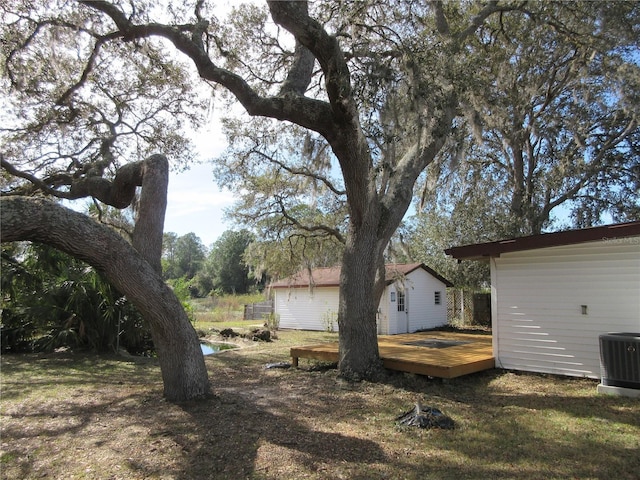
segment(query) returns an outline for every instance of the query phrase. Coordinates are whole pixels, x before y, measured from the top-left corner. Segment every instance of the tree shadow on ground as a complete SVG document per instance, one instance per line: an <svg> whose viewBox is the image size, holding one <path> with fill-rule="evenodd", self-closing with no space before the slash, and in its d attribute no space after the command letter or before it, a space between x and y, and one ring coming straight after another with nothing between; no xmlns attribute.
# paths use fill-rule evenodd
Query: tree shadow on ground
<svg viewBox="0 0 640 480"><path fill-rule="evenodd" d="M18 362L2 372L10 379L3 388L2 433L2 478L40 478L43 474L94 479L132 479L153 478L192 479L361 478L518 478L632 478L640 468L640 419L637 400L586 395L596 382L514 374L497 369L443 382L414 375L391 375L386 383L350 383L339 380L335 370L268 370L260 360L239 362L235 354L208 361L215 396L205 401L175 405L162 400L162 383L148 383L159 374L154 362L130 365L119 362L94 365L83 359L76 365L54 359L31 359L35 367ZM451 431L395 427L394 417L407 410L417 398L454 418L457 428ZM604 443L599 436L612 429L621 432ZM21 377L36 372L36 382Z"/></svg>
<svg viewBox="0 0 640 480"><path fill-rule="evenodd" d="M270 444L280 451L304 464L309 471L317 471L326 462L356 463L386 462L386 457L379 445L375 442L334 432L320 430L293 419L284 411L278 414L250 400L250 396L224 392L207 402L189 403L181 406L191 419L191 427L201 440L196 448L190 452L179 478L187 479L202 478L246 478L259 473L254 471L260 445ZM284 460L282 456L272 459L272 466L268 460L262 461L260 469L265 473L269 470L286 469L286 465L279 465L277 460Z"/></svg>

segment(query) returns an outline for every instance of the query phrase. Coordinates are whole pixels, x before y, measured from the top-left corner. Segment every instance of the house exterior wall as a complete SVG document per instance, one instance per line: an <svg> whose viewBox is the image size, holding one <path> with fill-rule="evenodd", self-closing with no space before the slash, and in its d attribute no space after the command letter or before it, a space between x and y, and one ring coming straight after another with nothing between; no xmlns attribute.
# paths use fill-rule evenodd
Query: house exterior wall
<svg viewBox="0 0 640 480"><path fill-rule="evenodd" d="M384 324L384 328L379 329L379 334L390 335L401 333L407 333L407 321L408 295L405 296L405 312L398 311L398 294L401 286L396 283L387 286L380 302L380 306L385 305L388 313L387 320ZM407 284L408 286L408 279L406 279Z"/></svg>
<svg viewBox="0 0 640 480"><path fill-rule="evenodd" d="M625 238L507 253L491 259L492 291L492 316L494 351L497 366L510 369L595 378L600 378L599 334L617 331L640 332L640 237ZM586 315L581 309L586 305Z"/></svg>
<svg viewBox="0 0 640 480"><path fill-rule="evenodd" d="M333 318L333 331L338 331L337 317L339 292L337 287L318 287L311 289L305 288L282 288L274 289L274 309L280 320L279 327L287 329L314 330L324 331L330 329L329 322Z"/></svg>
<svg viewBox="0 0 640 480"><path fill-rule="evenodd" d="M392 334L412 332L422 329L438 327L447 323L446 299L446 285L422 269L417 269L409 274L402 283L398 282L387 286L382 295L378 311L378 334ZM338 287L317 287L310 291L309 288L274 288L274 308L280 319L280 328L312 330L327 330L327 317L333 315L335 319L333 331L338 331L337 318L339 291ZM398 291L401 287L405 290L406 312L397 312ZM439 305L435 305L435 291L441 292L441 300ZM391 301L392 291L395 300Z"/></svg>
<svg viewBox="0 0 640 480"><path fill-rule="evenodd" d="M433 328L447 324L446 285L422 269L418 269L406 276L404 280L396 282L388 286L381 301L381 305L386 304L388 321L384 324L384 328L379 328L379 333L386 334L412 333L418 330ZM398 300L400 292L404 292L405 312L398 311ZM435 292L440 292L440 304L435 304Z"/></svg>
<svg viewBox="0 0 640 480"><path fill-rule="evenodd" d="M424 329L428 329L446 325L448 320L447 315L446 285L421 268L412 272L408 277L407 306L409 315L409 333ZM440 292L440 304L435 304L435 292Z"/></svg>
<svg viewBox="0 0 640 480"><path fill-rule="evenodd" d="M390 301L390 292L395 290L394 285L388 285L384 290L379 304L377 320L377 333L381 335L391 334L389 330L392 318L395 319L395 311L396 303Z"/></svg>

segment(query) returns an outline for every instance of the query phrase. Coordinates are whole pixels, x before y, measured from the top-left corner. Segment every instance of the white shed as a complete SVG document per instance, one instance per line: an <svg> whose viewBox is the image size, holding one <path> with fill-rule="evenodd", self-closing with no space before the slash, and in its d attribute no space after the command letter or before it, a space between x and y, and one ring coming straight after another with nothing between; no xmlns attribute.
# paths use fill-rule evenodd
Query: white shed
<svg viewBox="0 0 640 480"><path fill-rule="evenodd" d="M640 332L640 222L628 223L538 235L481 244L450 248L445 252L459 260L485 260L490 262L491 278L493 350L496 366L508 369L595 378L601 376L599 342L599 335L610 332Z"/></svg>
<svg viewBox="0 0 640 480"><path fill-rule="evenodd" d="M410 333L419 330L438 327L447 324L446 288L452 286L450 282L425 265L418 263L411 264L394 264L386 265L386 287L381 299L378 311L378 334ZM310 271L302 271L291 277L270 284L274 297L274 309L280 320L280 328L334 331L338 329L337 320L339 289L340 267L314 269Z"/></svg>

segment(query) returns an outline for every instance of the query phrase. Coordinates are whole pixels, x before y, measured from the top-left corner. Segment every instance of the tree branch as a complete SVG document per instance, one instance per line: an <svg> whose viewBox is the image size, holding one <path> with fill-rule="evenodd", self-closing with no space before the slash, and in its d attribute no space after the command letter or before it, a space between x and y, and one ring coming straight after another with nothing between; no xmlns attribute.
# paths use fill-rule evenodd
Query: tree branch
<svg viewBox="0 0 640 480"><path fill-rule="evenodd" d="M0 155L0 166L11 175L29 181L35 188L47 194L60 198L71 199L69 192L62 192L54 188L51 188L48 183L28 173L18 169L9 162L5 160L4 155ZM28 195L34 192L26 190L18 193Z"/></svg>
<svg viewBox="0 0 640 480"><path fill-rule="evenodd" d="M344 55L336 38L328 34L318 22L308 16L308 1L289 1L269 0L268 4L273 20L288 31L317 58L325 75L325 85L333 113L341 123L358 124L357 108L353 99L349 70Z"/></svg>
<svg viewBox="0 0 640 480"><path fill-rule="evenodd" d="M433 3L435 12L436 23L436 27L439 33L446 35L450 35L450 30L448 22L444 14L442 1L435 1L431 3Z"/></svg>
<svg viewBox="0 0 640 480"><path fill-rule="evenodd" d="M100 50L102 44L104 40L99 39L96 43L88 59L81 75L80 79L68 88L59 98L56 102L56 105L64 105L71 95L81 87L83 86L92 70L96 59Z"/></svg>
<svg viewBox="0 0 640 480"><path fill-rule="evenodd" d="M285 95L290 92L300 95L304 95L311 81L315 59L312 53L308 49L298 42L296 42L293 64L289 70L287 77L280 91L280 95Z"/></svg>
<svg viewBox="0 0 640 480"><path fill-rule="evenodd" d="M328 139L335 135L334 126L331 120L331 110L325 102L308 98L301 95L293 95L270 97L262 97L240 76L214 64L200 43L183 32L201 29L201 25L185 25L178 27L155 23L135 25L114 5L102 0L79 0L82 4L104 13L114 21L124 41L155 36L163 37L173 43L176 48L192 60L201 78L220 84L229 90L251 116L263 116L283 120L288 120L299 125L316 131ZM302 70L308 57L302 55L301 61L294 64L295 69ZM302 83L297 83L298 90Z"/></svg>
<svg viewBox="0 0 640 480"><path fill-rule="evenodd" d="M339 230L325 225L313 225L311 226L302 224L299 220L289 214L280 197L276 196L275 198L279 207L280 213L284 219L288 220L294 226L300 230L310 233L319 232L324 232L334 237L340 242L344 244L346 240Z"/></svg>
<svg viewBox="0 0 640 480"><path fill-rule="evenodd" d="M253 153L258 155L277 165L284 170L294 175L301 175L316 179L322 183L334 193L340 196L345 195L347 191L337 189L330 180L323 176L306 169L297 169L290 167L282 162L256 149L251 149L249 153Z"/></svg>
<svg viewBox="0 0 640 480"><path fill-rule="evenodd" d="M495 13L512 11L522 9L526 3L526 1L521 3L521 5L511 6L501 6L498 4L498 0L490 0L487 4L479 13L472 18L469 27L454 35L454 38L459 42L463 41L468 37L474 34L487 18Z"/></svg>

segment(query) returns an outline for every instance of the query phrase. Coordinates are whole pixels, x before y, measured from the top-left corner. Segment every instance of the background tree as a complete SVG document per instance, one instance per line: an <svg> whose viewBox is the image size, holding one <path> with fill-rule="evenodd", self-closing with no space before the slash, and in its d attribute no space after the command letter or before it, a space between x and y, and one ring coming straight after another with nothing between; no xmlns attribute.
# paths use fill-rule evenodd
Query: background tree
<svg viewBox="0 0 640 480"><path fill-rule="evenodd" d="M572 226L581 227L601 223L605 218L621 221L637 218L640 196L637 181L640 170L640 157L637 147L640 131L638 124L640 108L640 68L637 54L640 29L640 10L637 3L621 2L589 6L588 16L577 15L585 6L577 3L562 14L562 23L551 28L519 16L503 16L490 19L482 26L471 47L485 52L487 61L477 65L476 88L470 90L468 100L470 133L475 131L475 139L461 137L430 169L423 197L431 206L473 209L480 201L499 218L501 227L496 229L487 224L475 231L492 233L492 238L537 234L546 229L567 225L553 224L553 215L560 206L570 215ZM539 14L559 15L568 6L547 2Z"/></svg>
<svg viewBox="0 0 640 480"><path fill-rule="evenodd" d="M394 236L390 244L388 255L391 261L398 262L420 262L427 265L452 282L456 288L486 288L490 283L490 276L489 265L482 262L459 262L444 254L444 250L452 245L462 245L483 242L477 238L494 238L489 231L485 231L486 235L476 235L477 227L485 228L490 225L494 218L491 212L483 209L478 216L466 217L470 209L462 208L451 213L437 207L432 210L426 210L406 220Z"/></svg>
<svg viewBox="0 0 640 480"><path fill-rule="evenodd" d="M207 250L198 236L193 232L180 236L172 232L165 232L163 236L162 259L162 268L163 276L172 287L178 296L184 302L189 298L205 295L212 289L211 279L203 272Z"/></svg>
<svg viewBox="0 0 640 480"><path fill-rule="evenodd" d="M260 279L256 280L250 277L250 270L244 259L244 254L248 246L254 239L253 234L246 229L238 231L226 230L213 245L205 263L204 272L211 280L212 287L216 292L238 294L248 293L252 287L256 285Z"/></svg>
<svg viewBox="0 0 640 480"><path fill-rule="evenodd" d="M161 244L168 175L168 162L165 156L151 154L159 149L180 163L192 159L190 146L179 131L194 110L187 79L178 65L154 46L110 41L102 33L110 27L74 2L58 2L53 0L43 8L19 1L2 4L2 82L4 87L1 165L2 169L2 242L29 240L49 244L90 264L131 300L149 323L160 362L167 399L177 401L209 394L209 384L197 337L178 301L160 279ZM70 200L92 197L107 205L120 209L130 206L136 197L136 188L141 186L131 244L89 217L35 197L42 194ZM145 55L134 54L141 48Z"/></svg>
<svg viewBox="0 0 640 480"><path fill-rule="evenodd" d="M162 260L161 258L162 266L163 278L168 279L175 278L179 278L176 256L176 246L178 235L173 232L163 232L162 251Z"/></svg>
<svg viewBox="0 0 640 480"><path fill-rule="evenodd" d="M198 2L190 16L174 10L168 23L151 22L146 15L105 2L85 0L81 3L110 18L116 29L103 32L102 39L123 39L134 42L157 37L168 41L189 58L202 78L222 86L239 102L250 116L288 121L279 126L281 138L299 127L309 130L313 139L328 145L343 181L348 219L345 232L339 232L344 239L338 320L340 331L340 373L347 378L375 377L381 369L376 340L376 311L384 281L384 250L410 205L416 179L436 158L461 126L462 114L473 115L474 78L488 58L477 45L488 33L480 28L492 17L500 18L504 27L496 33L516 41L518 32L511 33L510 19L522 17L530 24L580 37L585 32L569 29L585 17L603 19L603 9L596 3L553 3L552 9L543 4L501 2L479 3L435 2L420 4L410 1L314 3L312 13L307 2L267 1L275 29L269 25L266 11L251 7L239 9L227 23L220 22L205 2ZM252 141L241 135L232 135L230 142L259 160L273 151L273 143ZM258 137L269 138L260 132L272 130L268 121L254 126ZM327 170L309 162L307 171L326 174ZM505 58L500 68L510 69L510 58Z"/></svg>
<svg viewBox="0 0 640 480"><path fill-rule="evenodd" d="M487 52L488 61L478 67L477 85L468 104L474 113L467 116L468 128L459 130L458 138L443 150L443 155L428 168L420 190L422 197L416 201L418 211L403 239L411 259L427 262L457 285L477 287L488 281L488 269L476 264L458 264L444 255L443 249L451 246L490 241L563 228L591 226L597 223L637 219L640 202L638 129L638 62L632 51L637 51L639 26L637 4L602 5L600 17L567 17L561 29L546 29L517 17L490 19L484 24L476 46ZM517 40L500 35L508 27ZM550 2L545 8L556 8ZM502 67L508 59L509 68Z"/></svg>
<svg viewBox="0 0 640 480"><path fill-rule="evenodd" d="M193 279L197 273L201 270L202 266L208 252L200 239L195 233L191 232L177 238L175 245L174 255L176 267L175 277L183 277L188 280Z"/></svg>
<svg viewBox="0 0 640 480"><path fill-rule="evenodd" d="M226 121L226 132L229 137L244 140L234 142L215 162L215 173L219 183L234 191L241 192L236 203L227 213L240 225L250 225L256 233L256 238L248 247L245 258L257 276L266 274L271 278L283 278L303 269L339 265L344 246L346 226L346 197L342 183L332 170L334 166L327 144L302 129L292 128L285 132L278 124L260 119L242 122ZM304 147L300 148L300 138L304 138Z"/></svg>

